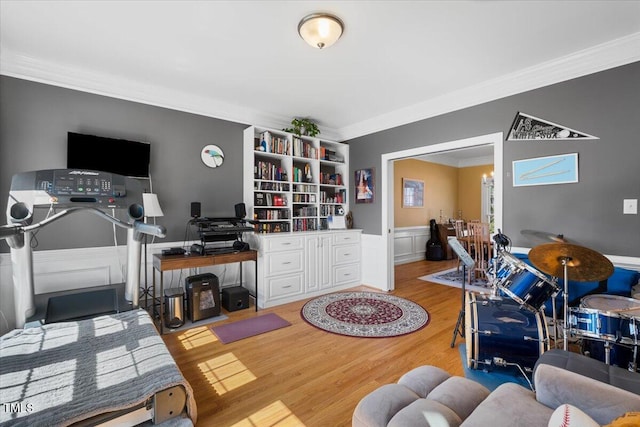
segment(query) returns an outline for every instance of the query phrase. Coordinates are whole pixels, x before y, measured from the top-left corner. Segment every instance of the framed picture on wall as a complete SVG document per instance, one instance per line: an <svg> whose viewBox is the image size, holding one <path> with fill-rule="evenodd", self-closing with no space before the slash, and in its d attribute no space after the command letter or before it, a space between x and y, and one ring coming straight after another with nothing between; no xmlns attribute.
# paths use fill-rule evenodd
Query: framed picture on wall
<svg viewBox="0 0 640 427"><path fill-rule="evenodd" d="M355 170L355 201L357 204L362 203L374 203L374 168L368 168L366 169Z"/></svg>
<svg viewBox="0 0 640 427"><path fill-rule="evenodd" d="M572 183L578 183L578 153L572 153L560 155L525 159L513 161L512 165L513 169L513 187L525 186L544 185Z"/></svg>
<svg viewBox="0 0 640 427"><path fill-rule="evenodd" d="M424 181L414 179L406 178L402 178L403 193L402 198L402 208L420 208L424 206Z"/></svg>

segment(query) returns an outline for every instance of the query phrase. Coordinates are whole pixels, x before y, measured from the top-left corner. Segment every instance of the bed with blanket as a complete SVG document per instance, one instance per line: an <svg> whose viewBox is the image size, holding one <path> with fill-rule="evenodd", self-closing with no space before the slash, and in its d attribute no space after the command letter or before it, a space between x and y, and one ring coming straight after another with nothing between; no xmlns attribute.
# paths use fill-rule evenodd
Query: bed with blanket
<svg viewBox="0 0 640 427"><path fill-rule="evenodd" d="M191 426L196 423L197 413L193 390L183 376L157 331L150 316L142 309L84 320L49 324L40 327L14 330L0 337L0 426L48 426L95 425L117 421L121 425L153 424L167 426Z"/></svg>

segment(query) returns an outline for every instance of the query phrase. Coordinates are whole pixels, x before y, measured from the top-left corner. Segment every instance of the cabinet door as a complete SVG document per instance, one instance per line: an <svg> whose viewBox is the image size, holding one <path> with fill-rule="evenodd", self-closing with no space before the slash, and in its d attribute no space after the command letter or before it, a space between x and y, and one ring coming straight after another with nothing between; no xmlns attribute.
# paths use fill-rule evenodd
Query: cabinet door
<svg viewBox="0 0 640 427"><path fill-rule="evenodd" d="M306 253L307 292L312 292L323 289L332 287L331 264L331 251L332 245L331 236L307 236Z"/></svg>
<svg viewBox="0 0 640 427"><path fill-rule="evenodd" d="M320 249L318 258L319 272L318 270L321 289L329 288L333 286L332 275L331 250L332 252L332 240L330 235L320 237Z"/></svg>

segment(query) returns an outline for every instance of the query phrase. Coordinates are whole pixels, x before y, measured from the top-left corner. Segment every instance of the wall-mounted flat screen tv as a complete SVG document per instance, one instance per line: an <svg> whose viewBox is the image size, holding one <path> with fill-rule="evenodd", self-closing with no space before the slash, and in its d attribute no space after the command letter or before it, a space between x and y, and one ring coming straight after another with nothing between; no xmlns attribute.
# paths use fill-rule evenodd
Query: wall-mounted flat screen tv
<svg viewBox="0 0 640 427"><path fill-rule="evenodd" d="M68 132L67 151L67 169L84 169L108 172L131 177L148 178L150 165L150 144L141 142Z"/></svg>

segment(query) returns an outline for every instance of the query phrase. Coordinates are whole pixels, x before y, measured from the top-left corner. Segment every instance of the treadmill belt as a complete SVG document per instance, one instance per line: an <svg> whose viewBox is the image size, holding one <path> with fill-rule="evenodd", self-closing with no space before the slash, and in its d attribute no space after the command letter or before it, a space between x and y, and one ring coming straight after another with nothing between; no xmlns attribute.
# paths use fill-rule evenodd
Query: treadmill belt
<svg viewBox="0 0 640 427"><path fill-rule="evenodd" d="M91 291L82 292L59 296L49 297L45 319L45 324L66 321L87 319L100 315L118 313L118 308L117 293L115 289L103 289Z"/></svg>

